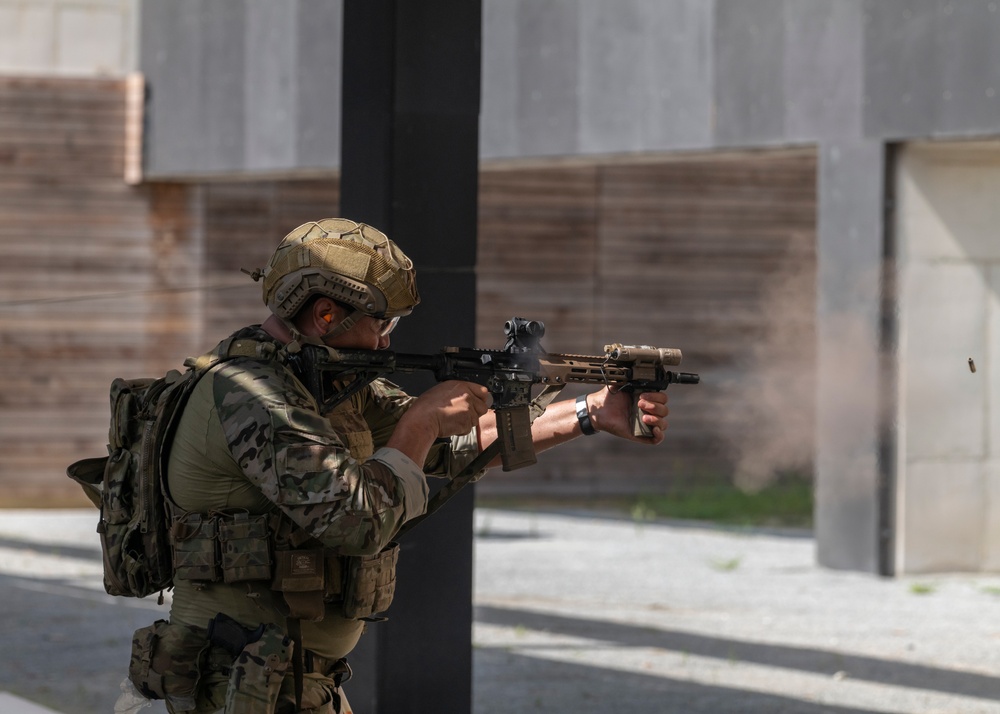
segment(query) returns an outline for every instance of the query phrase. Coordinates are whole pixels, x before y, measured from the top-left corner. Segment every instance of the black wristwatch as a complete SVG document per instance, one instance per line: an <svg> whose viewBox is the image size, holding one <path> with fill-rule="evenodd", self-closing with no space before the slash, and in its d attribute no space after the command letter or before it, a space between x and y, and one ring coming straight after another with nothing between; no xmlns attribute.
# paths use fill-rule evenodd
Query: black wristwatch
<svg viewBox="0 0 1000 714"><path fill-rule="evenodd" d="M587 435L593 435L597 433L594 427L588 412L587 399L587 394L579 396L576 400L576 413L582 434Z"/></svg>

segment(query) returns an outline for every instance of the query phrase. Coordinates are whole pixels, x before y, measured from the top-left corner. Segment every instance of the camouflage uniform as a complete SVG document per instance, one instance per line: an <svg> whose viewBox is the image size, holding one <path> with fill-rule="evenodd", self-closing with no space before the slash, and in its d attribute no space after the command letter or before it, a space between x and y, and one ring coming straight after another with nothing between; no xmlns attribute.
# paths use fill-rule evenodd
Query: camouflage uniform
<svg viewBox="0 0 1000 714"><path fill-rule="evenodd" d="M383 550L403 523L426 510L428 490L425 474L447 477L455 475L479 453L475 432L434 445L423 468L398 451L384 446L400 418L414 399L386 380L377 380L328 415L320 415L316 402L281 359L265 360L238 358L220 364L200 380L186 406L173 441L168 467L168 483L172 500L182 511L206 514L217 512L259 514L279 512L324 547L341 555L371 555ZM169 624L187 632L204 627L218 613L224 613L251 630L265 624L283 629L287 608L266 580L249 583L201 582L176 578ZM200 681L191 698L167 697L170 711L211 712L223 707L233 664L232 655L214 646L202 651L195 641L162 657L187 658L193 651L203 671L186 673L188 679ZM363 632L364 622L346 618L339 604L331 603L321 621L302 621L302 645L322 661L333 662L348 655ZM306 674L303 711L334 712L337 693L334 680L323 671ZM282 682L278 711L294 711L290 665ZM236 335L261 342L275 342L256 325Z"/></svg>

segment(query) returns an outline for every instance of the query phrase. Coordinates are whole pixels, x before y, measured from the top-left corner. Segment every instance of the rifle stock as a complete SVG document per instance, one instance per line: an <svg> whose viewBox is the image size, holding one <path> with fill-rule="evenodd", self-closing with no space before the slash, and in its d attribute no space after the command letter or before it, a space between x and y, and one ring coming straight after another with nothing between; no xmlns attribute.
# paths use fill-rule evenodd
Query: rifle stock
<svg viewBox="0 0 1000 714"><path fill-rule="evenodd" d="M631 418L634 435L649 438L653 433L642 421L636 400L642 392L663 391L671 384L697 384L701 380L698 374L669 371L666 367L680 365L683 356L680 349L616 344L606 345L603 356L547 353L538 345L545 328L541 322L514 318L504 325L508 342L502 350L447 347L435 354L412 354L387 351L330 349L313 352L310 369L299 369L311 390L325 409L331 409L377 377L395 373L430 372L437 381L458 380L478 383L488 388L493 398L492 408L496 414L503 470L508 471L536 463L530 423L563 387L574 384L608 386L632 394ZM533 402L531 391L536 384L546 388ZM345 390L343 381L354 378Z"/></svg>

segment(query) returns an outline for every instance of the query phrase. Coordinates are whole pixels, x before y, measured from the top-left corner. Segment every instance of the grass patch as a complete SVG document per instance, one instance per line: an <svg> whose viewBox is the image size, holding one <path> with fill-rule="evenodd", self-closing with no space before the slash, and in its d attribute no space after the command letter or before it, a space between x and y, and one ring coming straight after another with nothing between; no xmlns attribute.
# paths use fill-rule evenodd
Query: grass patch
<svg viewBox="0 0 1000 714"><path fill-rule="evenodd" d="M652 513L658 517L709 521L729 525L790 527L811 527L813 514L813 493L812 484L804 479L786 479L753 493L743 491L733 486L720 484L688 487L673 493L661 495L648 495L638 498L644 513Z"/></svg>
<svg viewBox="0 0 1000 714"><path fill-rule="evenodd" d="M732 485L718 481L691 481L664 494L648 494L637 496L587 496L565 497L558 496L506 497L477 495L477 505L486 507L547 510L581 509L616 513L639 524L662 518L707 521L720 524L742 526L811 528L813 517L813 488L810 480L800 476L782 476L772 485L752 493L743 491Z"/></svg>
<svg viewBox="0 0 1000 714"><path fill-rule="evenodd" d="M734 558L726 559L715 559L710 562L710 566L715 570L722 572L730 572L736 570L739 566L742 560L739 556Z"/></svg>

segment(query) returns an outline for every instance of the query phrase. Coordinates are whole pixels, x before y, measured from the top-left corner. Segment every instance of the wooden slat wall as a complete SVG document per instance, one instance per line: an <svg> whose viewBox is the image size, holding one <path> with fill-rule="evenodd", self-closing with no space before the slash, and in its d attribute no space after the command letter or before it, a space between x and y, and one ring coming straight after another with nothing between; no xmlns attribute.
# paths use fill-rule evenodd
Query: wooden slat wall
<svg viewBox="0 0 1000 714"><path fill-rule="evenodd" d="M239 270L263 267L282 237L295 227L309 221L336 215L339 202L339 179L322 179L251 182L229 182L204 184L198 187L200 198L199 204L205 244L204 272L205 282L211 289L205 291L203 308L205 349L209 349L220 339L234 330L248 324L260 323L267 315L261 297L261 286Z"/></svg>
<svg viewBox="0 0 1000 714"><path fill-rule="evenodd" d="M598 170L594 167L577 168L542 168L523 171L486 171L480 175L477 271L477 339L483 347L503 346L503 322L514 316L543 320L548 334L543 344L548 350L564 352L592 352L596 336L598 221Z"/></svg>
<svg viewBox="0 0 1000 714"><path fill-rule="evenodd" d="M670 389L672 412L667 446L646 450L616 440L595 438L543 456L538 466L481 482L483 492L542 490L572 493L660 491L694 478L730 478L750 487L762 485L777 469L810 469L813 448L815 355L815 155L811 150L680 157L659 162L494 170L481 173L478 334L482 343L496 346L498 325L511 314L542 319L547 325L546 349L597 354L608 341L682 347L685 369L702 373L702 385Z"/></svg>
<svg viewBox="0 0 1000 714"><path fill-rule="evenodd" d="M171 363L169 355L187 352L193 317L193 295L185 287L197 279L197 263L185 216L186 189L178 187L128 187L124 182L124 82L113 80L0 78L0 445L0 482L6 502L58 502L79 490L64 477L66 464L78 458L104 453L107 435L108 385L114 376L136 376L165 370Z"/></svg>
<svg viewBox="0 0 1000 714"><path fill-rule="evenodd" d="M477 343L485 348L502 345L502 322L514 315L542 319L549 329L544 345L555 352L597 353L610 340L682 347L687 369L703 374L702 386L672 388L669 445L652 451L598 436L545 455L536 467L487 479L479 487L486 492L608 493L662 490L687 480L734 472L748 484L778 468L808 467L812 452L815 362L815 156L811 150L678 157L658 162L548 166L482 171L480 184ZM264 317L259 286L238 270L260 267L285 232L306 221L337 214L340 187L336 179L129 186L123 181L125 88L122 81L0 78L0 482L0 503L81 501L64 472L67 462L104 451L107 423L107 388L112 377L155 375L214 345L225 333Z"/></svg>
<svg viewBox="0 0 1000 714"><path fill-rule="evenodd" d="M125 81L115 80L24 79L0 77L0 286L0 503L82 503L78 488L65 477L65 466L75 459L104 453L107 436L108 386L115 376L149 376L178 367L185 357L207 350L232 329L264 318L259 286L238 269L261 267L283 234L304 221L336 214L340 188L336 179L294 181L126 185L124 178L125 126Z"/></svg>

